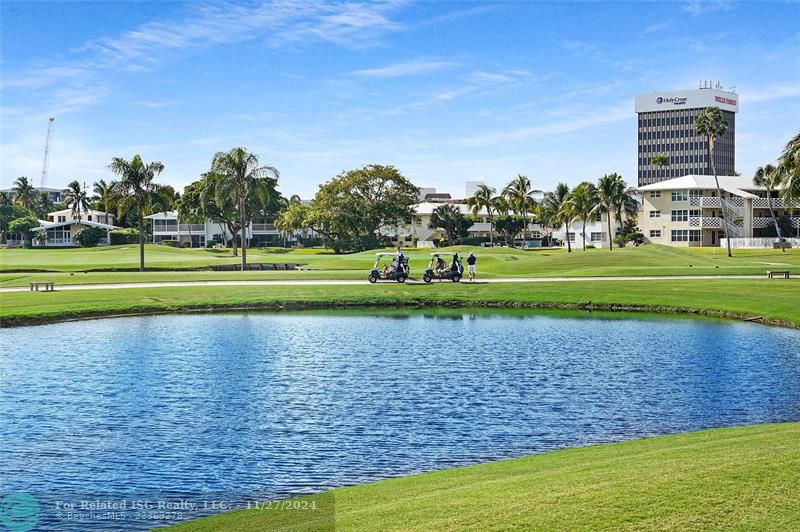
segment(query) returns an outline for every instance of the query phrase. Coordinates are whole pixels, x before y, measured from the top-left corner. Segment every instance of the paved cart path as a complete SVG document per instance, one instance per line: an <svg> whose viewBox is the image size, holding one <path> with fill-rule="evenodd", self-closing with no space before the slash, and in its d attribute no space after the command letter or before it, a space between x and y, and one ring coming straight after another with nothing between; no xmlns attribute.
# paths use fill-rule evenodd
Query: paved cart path
<svg viewBox="0 0 800 532"><path fill-rule="evenodd" d="M365 285L369 284L367 280L227 280L212 281L174 281L156 282L85 284L62 285L56 284L55 291L72 290L102 290L144 288L211 286L338 286ZM615 276L573 277L516 277L483 279L471 284L502 283L564 282L637 281L680 280L741 279L766 279L765 275L677 275L675 276ZM0 288L0 292L22 292L31 290L28 286ZM405 283L413 285L424 285L424 281L412 279ZM399 284L391 281L381 281L380 284ZM459 284L470 284L466 279ZM445 284L454 284L449 281L440 281ZM440 284L438 280L431 284Z"/></svg>

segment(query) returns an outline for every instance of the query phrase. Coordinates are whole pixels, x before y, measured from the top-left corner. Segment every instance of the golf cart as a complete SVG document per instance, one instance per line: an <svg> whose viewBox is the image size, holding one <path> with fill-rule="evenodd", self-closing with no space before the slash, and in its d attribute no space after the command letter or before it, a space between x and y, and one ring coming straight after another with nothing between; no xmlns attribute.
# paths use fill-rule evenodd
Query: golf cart
<svg viewBox="0 0 800 532"><path fill-rule="evenodd" d="M463 274L463 265L457 253L449 252L440 252L436 253L432 253L428 267L423 275L423 279L426 283L430 283L433 279L446 280L450 280L454 282L459 282Z"/></svg>
<svg viewBox="0 0 800 532"><path fill-rule="evenodd" d="M408 257L402 254L392 253L376 253L376 259L373 267L369 274L368 279L370 283L374 283L379 280L391 280L403 283L409 276L410 270L408 264ZM385 258L390 258L391 263L380 264Z"/></svg>

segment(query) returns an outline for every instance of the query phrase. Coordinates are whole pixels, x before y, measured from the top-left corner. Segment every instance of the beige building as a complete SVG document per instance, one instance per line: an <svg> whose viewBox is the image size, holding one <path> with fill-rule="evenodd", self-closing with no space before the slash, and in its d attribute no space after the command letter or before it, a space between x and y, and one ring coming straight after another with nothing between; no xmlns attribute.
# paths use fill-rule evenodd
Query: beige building
<svg viewBox="0 0 800 532"><path fill-rule="evenodd" d="M752 178L723 176L718 177L723 198L718 197L713 176L701 175L687 175L641 187L643 206L639 218L639 225L647 242L677 246L720 246L725 236L722 214L723 208L730 238L736 247L768 247L775 240L772 220L769 209L770 201L777 217L787 216L795 233L783 237L794 237L800 230L800 200L781 199L776 192L768 199L766 190L753 185Z"/></svg>

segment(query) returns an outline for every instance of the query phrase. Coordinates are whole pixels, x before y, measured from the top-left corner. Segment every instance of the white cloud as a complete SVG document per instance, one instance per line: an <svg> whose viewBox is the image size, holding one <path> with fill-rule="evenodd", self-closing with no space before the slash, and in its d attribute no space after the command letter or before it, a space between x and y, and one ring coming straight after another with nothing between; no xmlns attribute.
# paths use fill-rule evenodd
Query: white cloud
<svg viewBox="0 0 800 532"><path fill-rule="evenodd" d="M452 144L462 146L483 146L525 140L530 138L569 133L603 125L611 124L631 120L631 106L629 101L609 108L604 108L599 111L584 114L570 113L556 120L538 125L509 129L502 129L475 136L452 140Z"/></svg>
<svg viewBox="0 0 800 532"><path fill-rule="evenodd" d="M355 76L373 78L388 78L409 76L413 76L438 71L453 67L456 63L449 61L416 60L416 61L397 63L377 68L358 70L350 73Z"/></svg>
<svg viewBox="0 0 800 532"><path fill-rule="evenodd" d="M746 105L752 103L762 103L785 98L789 98L800 97L800 84L792 83L784 83L751 90L747 89L740 91L742 95L742 105Z"/></svg>
<svg viewBox="0 0 800 532"><path fill-rule="evenodd" d="M732 6L731 0L688 0L683 7L683 11L695 16L703 15L710 12L722 10L729 10Z"/></svg>

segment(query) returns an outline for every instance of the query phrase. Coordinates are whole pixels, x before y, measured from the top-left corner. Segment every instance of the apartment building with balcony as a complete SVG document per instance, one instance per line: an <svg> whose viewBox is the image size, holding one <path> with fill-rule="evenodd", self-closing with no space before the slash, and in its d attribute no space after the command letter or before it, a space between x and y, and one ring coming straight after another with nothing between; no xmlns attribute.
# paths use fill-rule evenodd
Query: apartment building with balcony
<svg viewBox="0 0 800 532"><path fill-rule="evenodd" d="M185 247L205 247L216 241L222 244L226 244L231 241L233 237L224 224L208 221L201 223L187 223L179 218L175 211L165 211L146 216L152 223L153 242L158 244L167 241L174 241ZM253 222L247 227L246 234L250 247L270 246L283 244L283 236L275 227L274 223L260 222Z"/></svg>
<svg viewBox="0 0 800 532"><path fill-rule="evenodd" d="M800 236L800 200L780 198L775 191L769 198L766 189L753 185L752 178L744 177L718 176L722 197L718 196L713 175L687 175L639 187L644 202L639 218L639 226L648 242L677 246L719 246L724 238L726 225L731 239L741 240L743 245L749 240L762 240L761 244L765 245L776 237L769 207L771 203L777 217L788 221L795 233L784 237Z"/></svg>

